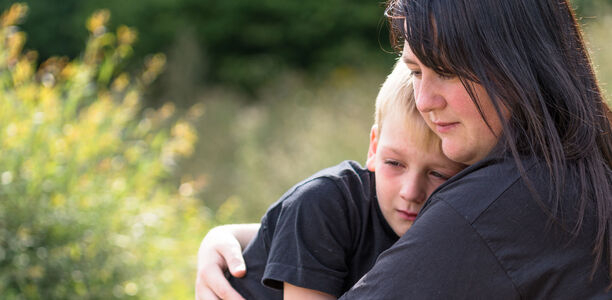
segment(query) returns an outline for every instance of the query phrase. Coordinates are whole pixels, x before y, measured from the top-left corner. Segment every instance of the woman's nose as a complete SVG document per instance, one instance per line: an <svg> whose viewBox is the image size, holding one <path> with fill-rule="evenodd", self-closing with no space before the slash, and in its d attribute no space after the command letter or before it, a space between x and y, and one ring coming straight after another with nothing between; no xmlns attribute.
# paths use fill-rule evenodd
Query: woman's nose
<svg viewBox="0 0 612 300"><path fill-rule="evenodd" d="M433 76L425 76L421 79L414 80L415 100L416 106L419 111L423 113L434 111L440 109L444 107L446 103L442 93L443 88L439 83L437 78L432 78Z"/></svg>

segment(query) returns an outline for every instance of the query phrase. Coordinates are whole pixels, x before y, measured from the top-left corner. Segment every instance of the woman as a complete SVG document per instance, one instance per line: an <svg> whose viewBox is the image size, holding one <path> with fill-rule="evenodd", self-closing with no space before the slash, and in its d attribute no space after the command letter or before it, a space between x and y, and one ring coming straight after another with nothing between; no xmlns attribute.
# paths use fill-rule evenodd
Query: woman
<svg viewBox="0 0 612 300"><path fill-rule="evenodd" d="M598 88L578 26L567 2L554 0L523 0L505 1L483 0L403 0L388 6L396 30L405 40L403 59L412 71L417 107L428 124L442 139L443 151L450 159L472 165L431 196L411 230L394 246L381 256L374 267L343 299L376 297L385 299L408 298L526 298L573 299L610 298L610 229L612 200L610 167L612 163L609 112Z"/></svg>
<svg viewBox="0 0 612 300"><path fill-rule="evenodd" d="M549 0L400 0L389 4L388 13L398 37L405 41L402 57L412 71L417 107L428 124L441 137L443 152L451 159L471 166L441 186L428 200L411 229L391 248L382 254L375 265L342 299L465 298L517 299L521 298L572 299L610 298L612 201L611 181L612 151L610 112L601 95L577 24L567 1Z"/></svg>

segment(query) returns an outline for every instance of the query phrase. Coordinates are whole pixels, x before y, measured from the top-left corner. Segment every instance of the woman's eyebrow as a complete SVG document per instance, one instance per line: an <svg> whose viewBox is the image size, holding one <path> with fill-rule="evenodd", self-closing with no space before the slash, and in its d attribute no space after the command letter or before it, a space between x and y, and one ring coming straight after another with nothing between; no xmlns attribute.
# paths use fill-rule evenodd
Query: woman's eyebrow
<svg viewBox="0 0 612 300"><path fill-rule="evenodd" d="M412 65L418 65L415 61L407 57L402 57L402 61L403 60L405 64Z"/></svg>

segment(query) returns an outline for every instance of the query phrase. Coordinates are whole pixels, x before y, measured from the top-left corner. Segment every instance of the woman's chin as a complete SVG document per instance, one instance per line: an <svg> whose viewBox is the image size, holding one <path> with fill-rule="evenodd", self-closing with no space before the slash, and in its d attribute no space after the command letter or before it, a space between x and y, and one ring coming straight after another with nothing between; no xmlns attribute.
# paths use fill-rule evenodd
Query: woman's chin
<svg viewBox="0 0 612 300"><path fill-rule="evenodd" d="M472 164L472 160L470 155L461 147L455 143L448 142L443 140L442 145L442 150L445 156L446 156L451 160L460 163L468 165Z"/></svg>

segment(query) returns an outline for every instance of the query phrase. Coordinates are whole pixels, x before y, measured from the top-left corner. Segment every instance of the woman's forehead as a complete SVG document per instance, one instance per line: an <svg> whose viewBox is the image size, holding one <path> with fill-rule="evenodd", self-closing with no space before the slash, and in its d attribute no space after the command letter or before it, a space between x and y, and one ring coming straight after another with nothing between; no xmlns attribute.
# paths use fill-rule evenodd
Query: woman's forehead
<svg viewBox="0 0 612 300"><path fill-rule="evenodd" d="M404 64L409 65L418 65L421 63L418 59L414 54L410 48L409 44L406 42L404 42L404 45L402 50L401 59Z"/></svg>

